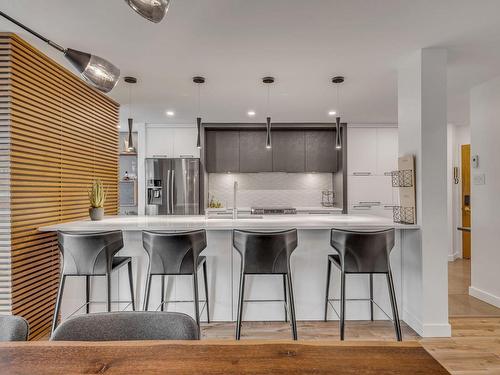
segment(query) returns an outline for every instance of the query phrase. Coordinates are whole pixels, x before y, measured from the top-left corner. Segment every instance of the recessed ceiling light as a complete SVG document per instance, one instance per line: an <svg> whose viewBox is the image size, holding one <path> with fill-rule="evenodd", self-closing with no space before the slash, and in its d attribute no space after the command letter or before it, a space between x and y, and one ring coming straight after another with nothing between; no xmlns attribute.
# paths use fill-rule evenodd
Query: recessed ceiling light
<svg viewBox="0 0 500 375"><path fill-rule="evenodd" d="M174 116L176 114L172 111L166 111L166 115L170 117Z"/></svg>
<svg viewBox="0 0 500 375"><path fill-rule="evenodd" d="M337 114L337 112L333 110L329 111L328 114L329 116L333 116Z"/></svg>
<svg viewBox="0 0 500 375"><path fill-rule="evenodd" d="M255 116L256 114L256 112L252 110L251 110L247 112L247 115L251 117Z"/></svg>

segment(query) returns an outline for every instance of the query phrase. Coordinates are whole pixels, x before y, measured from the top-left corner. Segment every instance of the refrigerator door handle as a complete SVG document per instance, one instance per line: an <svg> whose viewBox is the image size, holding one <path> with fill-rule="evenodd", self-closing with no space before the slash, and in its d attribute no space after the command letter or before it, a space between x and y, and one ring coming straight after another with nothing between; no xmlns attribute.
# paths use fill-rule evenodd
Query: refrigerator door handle
<svg viewBox="0 0 500 375"><path fill-rule="evenodd" d="M171 213L171 214L175 214L174 201L174 190L175 176L175 172L173 169L171 175L170 195Z"/></svg>
<svg viewBox="0 0 500 375"><path fill-rule="evenodd" d="M166 191L166 204L167 214L171 214L170 201L170 182L171 176L171 172L170 168L167 172Z"/></svg>

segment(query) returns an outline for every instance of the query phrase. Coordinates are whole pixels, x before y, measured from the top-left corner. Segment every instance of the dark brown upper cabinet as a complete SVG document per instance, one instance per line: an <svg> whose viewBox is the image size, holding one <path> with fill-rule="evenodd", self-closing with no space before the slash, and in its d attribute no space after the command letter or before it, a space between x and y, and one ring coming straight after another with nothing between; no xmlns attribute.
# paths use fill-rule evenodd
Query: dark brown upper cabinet
<svg viewBox="0 0 500 375"><path fill-rule="evenodd" d="M272 144L273 166L273 171L278 172L305 172L305 132L300 130L274 130L272 133Z"/></svg>
<svg viewBox="0 0 500 375"><path fill-rule="evenodd" d="M246 130L240 131L239 146L239 156L240 168L239 166L240 173L263 172L269 172L273 171L273 164L272 149L266 149L266 131L254 130Z"/></svg>
<svg viewBox="0 0 500 375"><path fill-rule="evenodd" d="M335 148L335 130L331 129L324 130L309 130L305 132L305 168L307 172L325 172L323 173L335 172L338 170L337 159L337 151Z"/></svg>
<svg viewBox="0 0 500 375"><path fill-rule="evenodd" d="M206 144L205 148L206 152L206 167L208 173L239 172L239 135L240 131L226 131L208 130L206 133Z"/></svg>

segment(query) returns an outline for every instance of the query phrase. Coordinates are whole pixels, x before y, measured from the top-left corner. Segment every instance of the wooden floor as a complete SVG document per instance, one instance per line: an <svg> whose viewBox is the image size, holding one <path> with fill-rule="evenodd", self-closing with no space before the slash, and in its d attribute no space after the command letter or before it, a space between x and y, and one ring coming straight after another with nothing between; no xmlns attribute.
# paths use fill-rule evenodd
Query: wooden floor
<svg viewBox="0 0 500 375"><path fill-rule="evenodd" d="M470 260L462 259L458 259L449 263L448 267L449 293L449 317L500 317L500 309L495 307L469 295L468 291L470 284Z"/></svg>

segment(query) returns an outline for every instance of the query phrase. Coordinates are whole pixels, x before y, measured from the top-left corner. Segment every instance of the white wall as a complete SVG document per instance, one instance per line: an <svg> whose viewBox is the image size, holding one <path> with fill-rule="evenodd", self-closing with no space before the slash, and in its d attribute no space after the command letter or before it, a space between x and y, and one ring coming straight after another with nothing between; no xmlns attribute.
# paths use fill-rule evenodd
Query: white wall
<svg viewBox="0 0 500 375"><path fill-rule="evenodd" d="M471 89L471 155L479 154L479 168L475 169L471 168L472 243L471 248L471 286L469 290L470 294L484 301L500 307L500 179L500 77ZM474 177L481 174L485 174L485 185L478 185L474 183Z"/></svg>

